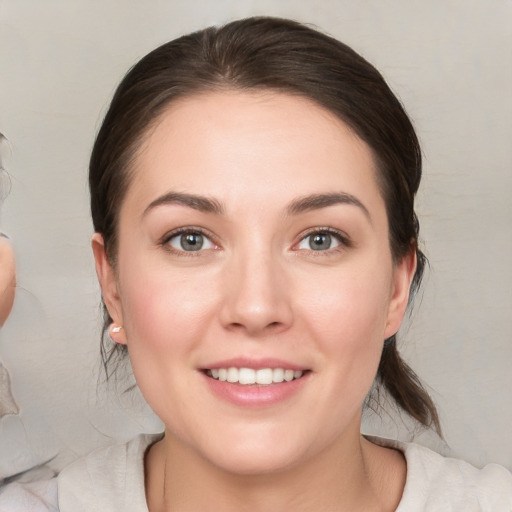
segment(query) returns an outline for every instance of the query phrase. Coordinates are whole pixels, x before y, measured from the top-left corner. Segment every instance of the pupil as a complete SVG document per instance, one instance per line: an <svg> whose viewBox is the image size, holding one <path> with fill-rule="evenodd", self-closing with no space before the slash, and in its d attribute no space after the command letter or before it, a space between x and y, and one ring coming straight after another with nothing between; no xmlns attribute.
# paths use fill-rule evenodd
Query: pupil
<svg viewBox="0 0 512 512"><path fill-rule="evenodd" d="M311 249L320 250L326 250L330 248L331 242L331 236L327 234L317 234L312 237L310 244Z"/></svg>
<svg viewBox="0 0 512 512"><path fill-rule="evenodd" d="M200 250L203 244L203 235L196 233L189 233L181 236L181 242L182 248L186 251L195 251Z"/></svg>

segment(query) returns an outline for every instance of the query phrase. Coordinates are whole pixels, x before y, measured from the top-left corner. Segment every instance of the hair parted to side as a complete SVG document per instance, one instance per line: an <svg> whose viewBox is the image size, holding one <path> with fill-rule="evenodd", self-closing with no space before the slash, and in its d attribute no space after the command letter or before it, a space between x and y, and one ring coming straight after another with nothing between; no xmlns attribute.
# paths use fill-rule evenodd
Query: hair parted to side
<svg viewBox="0 0 512 512"><path fill-rule="evenodd" d="M133 173L135 159L147 133L169 105L177 99L203 92L227 89L242 91L269 90L293 94L309 98L333 113L354 130L372 149L378 169L377 181L386 204L389 225L391 250L395 263L412 251L416 251L417 265L411 292L411 298L420 284L426 259L418 247L419 226L414 209L414 200L421 178L421 152L415 131L401 104L376 69L348 46L337 40L300 23L278 18L257 17L231 22L219 28L211 27L173 40L152 51L131 68L118 87L96 139L91 157L89 174L92 216L95 231L103 235L107 255L115 267L116 261L118 215ZM376 381L383 386L400 407L422 425L440 432L440 424L435 406L417 377L399 355L395 335L385 341ZM114 372L109 367L126 349L106 340L104 335L102 343L102 353L107 379ZM105 309L105 328L112 321Z"/></svg>

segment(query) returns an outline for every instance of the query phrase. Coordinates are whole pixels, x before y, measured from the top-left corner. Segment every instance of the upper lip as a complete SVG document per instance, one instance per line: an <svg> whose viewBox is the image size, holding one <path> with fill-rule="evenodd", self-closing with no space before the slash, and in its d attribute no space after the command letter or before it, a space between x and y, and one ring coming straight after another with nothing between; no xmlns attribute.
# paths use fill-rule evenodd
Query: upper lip
<svg viewBox="0 0 512 512"><path fill-rule="evenodd" d="M258 369L271 368L269 369L281 368L285 370L304 371L309 369L305 366L281 359L271 358L257 358L236 357L238 358L233 358L214 362L208 365L205 365L202 369L207 370L233 367L238 368L247 368L256 370Z"/></svg>

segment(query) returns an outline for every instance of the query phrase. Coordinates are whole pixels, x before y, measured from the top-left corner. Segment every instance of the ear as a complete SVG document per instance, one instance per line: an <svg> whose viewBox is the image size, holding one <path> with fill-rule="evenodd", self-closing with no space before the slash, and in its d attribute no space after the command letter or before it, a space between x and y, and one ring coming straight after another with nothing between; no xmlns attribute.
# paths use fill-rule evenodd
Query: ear
<svg viewBox="0 0 512 512"><path fill-rule="evenodd" d="M391 293L391 297L388 310L388 315L385 333L385 339L395 334L399 329L406 311L409 299L411 285L416 269L417 263L416 252L412 249L408 254L401 259L394 267L393 274L393 279Z"/></svg>
<svg viewBox="0 0 512 512"><path fill-rule="evenodd" d="M96 272L101 289L103 299L112 320L118 326L123 326L123 319L121 302L118 290L118 285L115 272L107 256L103 238L101 234L95 233L92 238L91 243L95 261ZM113 332L111 328L109 335L117 343L126 344L126 337L123 329Z"/></svg>

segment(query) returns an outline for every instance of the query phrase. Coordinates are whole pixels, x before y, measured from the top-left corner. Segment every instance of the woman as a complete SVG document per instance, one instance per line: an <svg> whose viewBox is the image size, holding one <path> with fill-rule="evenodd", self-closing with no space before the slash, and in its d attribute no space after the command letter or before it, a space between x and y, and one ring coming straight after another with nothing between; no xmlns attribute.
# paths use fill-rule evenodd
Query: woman
<svg viewBox="0 0 512 512"><path fill-rule="evenodd" d="M414 374L399 357L395 338L411 296L420 281L425 259L418 248L418 227L413 202L421 177L420 147L408 117L377 71L347 46L300 24L280 19L255 18L205 30L173 41L150 53L131 69L118 88L95 143L90 164L91 207L95 230L92 245L106 312L104 357L108 366L127 350L140 391L165 425L165 435L141 437L129 443L96 452L63 471L58 479L29 492L45 494L43 510L195 511L200 510L388 510L511 510L512 478L506 470L492 464L480 471L460 461L445 459L422 447L360 436L362 410L374 382L388 392L398 405L421 425L440 430L436 409ZM11 497L24 491L10 488Z"/></svg>

